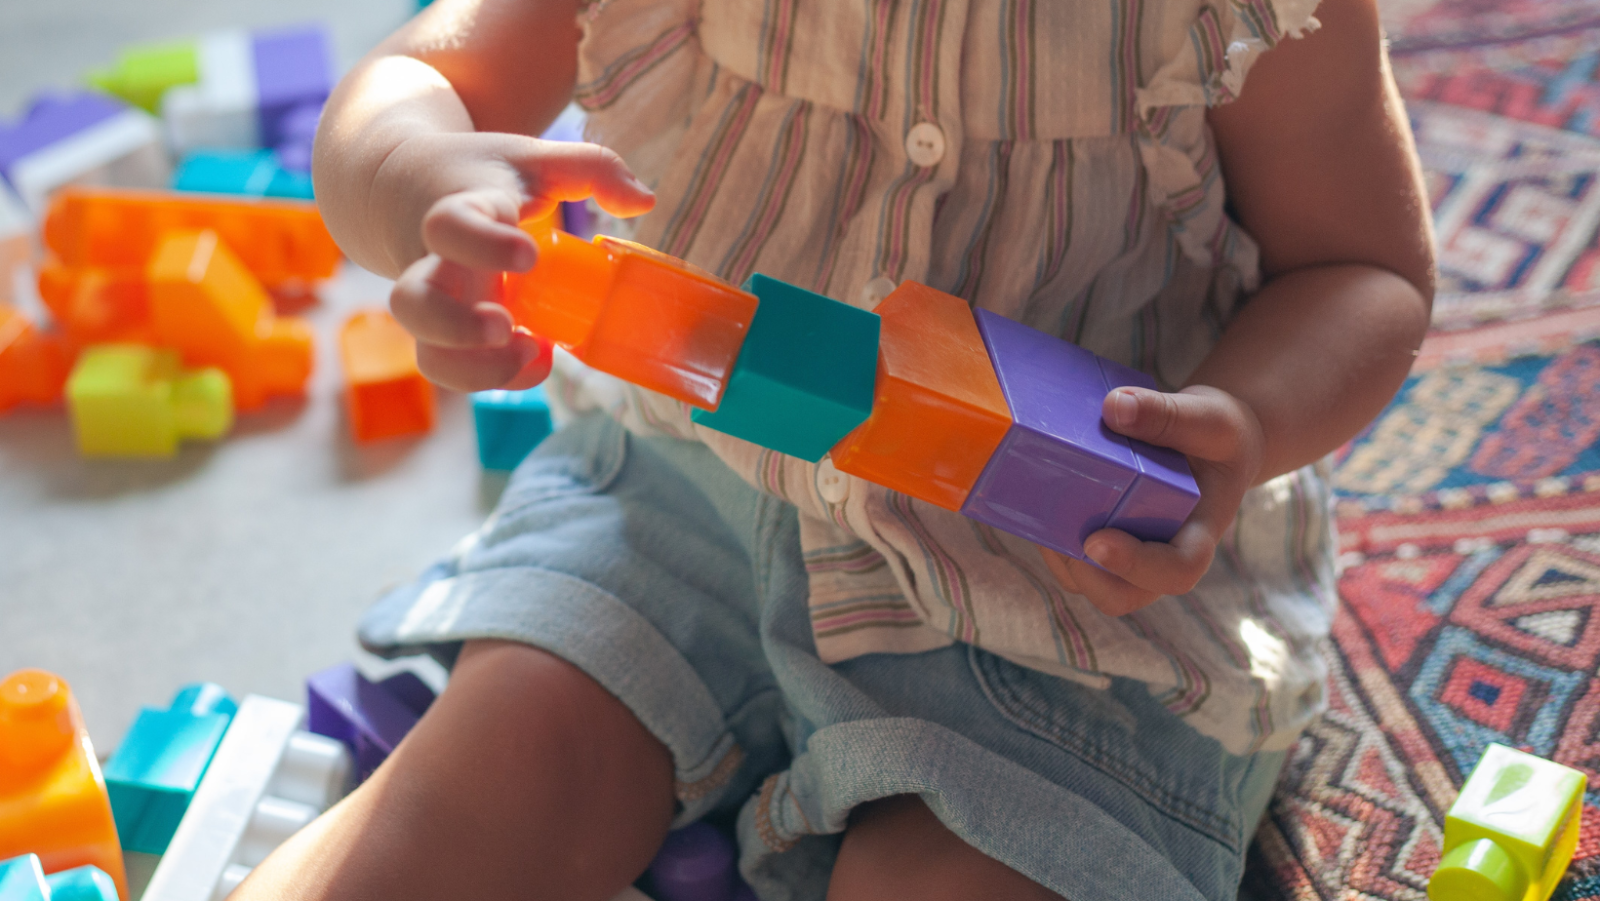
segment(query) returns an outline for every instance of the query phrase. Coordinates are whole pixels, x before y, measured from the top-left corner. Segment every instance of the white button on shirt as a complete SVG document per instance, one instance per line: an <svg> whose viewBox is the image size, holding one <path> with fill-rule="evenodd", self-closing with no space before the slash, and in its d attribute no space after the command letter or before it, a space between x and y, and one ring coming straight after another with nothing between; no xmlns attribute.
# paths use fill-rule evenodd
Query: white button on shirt
<svg viewBox="0 0 1600 901"><path fill-rule="evenodd" d="M844 503L849 497L850 489L848 477L836 469L830 457L825 456L815 470L815 483L819 494L827 503L835 505Z"/></svg>
<svg viewBox="0 0 1600 901"><path fill-rule="evenodd" d="M922 167L930 167L938 165L944 156L946 148L945 136L942 131L936 124L929 122L921 122L911 128L905 137L905 146L908 157L915 165Z"/></svg>

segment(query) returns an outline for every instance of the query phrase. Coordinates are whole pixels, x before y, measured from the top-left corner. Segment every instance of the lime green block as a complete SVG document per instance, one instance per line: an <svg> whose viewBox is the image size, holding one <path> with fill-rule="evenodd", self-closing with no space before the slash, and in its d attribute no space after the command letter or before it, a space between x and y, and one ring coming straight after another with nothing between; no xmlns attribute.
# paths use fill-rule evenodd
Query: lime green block
<svg viewBox="0 0 1600 901"><path fill-rule="evenodd" d="M1546 901L1569 864L1576 848L1586 776L1577 770L1497 744L1489 745L1446 816L1442 861L1428 884L1429 901Z"/></svg>
<svg viewBox="0 0 1600 901"><path fill-rule="evenodd" d="M83 352L67 383L66 396L81 454L93 457L161 457L175 454L180 438L214 439L226 433L232 423L231 383L225 373L213 368L182 370L178 352L130 344L92 346Z"/></svg>
<svg viewBox="0 0 1600 901"><path fill-rule="evenodd" d="M89 73L88 80L93 86L158 115L162 95L171 87L199 82L198 50L194 41L134 47L123 51L112 68Z"/></svg>

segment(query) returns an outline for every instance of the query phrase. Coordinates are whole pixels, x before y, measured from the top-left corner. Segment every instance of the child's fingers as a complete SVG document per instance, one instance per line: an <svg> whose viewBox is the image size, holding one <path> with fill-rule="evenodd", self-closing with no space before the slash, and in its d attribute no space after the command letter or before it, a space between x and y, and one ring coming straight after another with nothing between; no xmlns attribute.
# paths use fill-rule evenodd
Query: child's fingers
<svg viewBox="0 0 1600 901"><path fill-rule="evenodd" d="M1225 463L1236 463L1248 452L1250 436L1261 428L1245 405L1223 391L1204 386L1193 386L1177 393L1165 393L1137 387L1120 387L1109 393L1103 401L1103 418L1112 431L1159 446L1171 448L1195 458Z"/></svg>
<svg viewBox="0 0 1600 901"><path fill-rule="evenodd" d="M1156 592L1135 585L1120 577L1077 559L1062 557L1061 562L1071 575L1075 588L1068 588L1085 596L1102 612L1110 616L1120 616L1136 611L1157 599L1160 595Z"/></svg>
<svg viewBox="0 0 1600 901"><path fill-rule="evenodd" d="M516 226L519 212L514 198L497 189L482 189L451 194L437 200L422 219L423 243L431 253L469 268L487 271L527 271L536 260L536 249L531 237Z"/></svg>
<svg viewBox="0 0 1600 901"><path fill-rule="evenodd" d="M468 392L501 388L523 389L539 383L548 375L551 363L551 345L519 329L505 346L494 348L458 349L419 343L417 347L418 366L424 375L437 384L459 391Z"/></svg>
<svg viewBox="0 0 1600 901"><path fill-rule="evenodd" d="M391 310L398 321L421 343L457 349L504 347L512 338L513 322L505 308L489 298L499 274L472 270L431 255L411 265L395 283L390 296Z"/></svg>
<svg viewBox="0 0 1600 901"><path fill-rule="evenodd" d="M644 214L654 206L654 193L633 175L617 153L596 144L542 141L530 142L528 149L508 160L522 173L530 196L545 202L582 200L592 195L608 213L625 218Z"/></svg>

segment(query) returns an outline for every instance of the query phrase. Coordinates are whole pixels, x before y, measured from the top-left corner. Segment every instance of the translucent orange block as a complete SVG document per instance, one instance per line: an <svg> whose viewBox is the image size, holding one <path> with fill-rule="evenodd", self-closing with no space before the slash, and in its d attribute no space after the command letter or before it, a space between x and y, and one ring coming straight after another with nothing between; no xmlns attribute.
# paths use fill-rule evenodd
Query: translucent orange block
<svg viewBox="0 0 1600 901"><path fill-rule="evenodd" d="M256 278L273 289L283 284L324 279L331 276L341 256L313 203L70 186L54 194L43 228L46 245L67 267L142 268L161 241L163 234L173 230L208 229L216 231Z"/></svg>
<svg viewBox="0 0 1600 901"><path fill-rule="evenodd" d="M259 408L269 396L302 393L312 367L312 333L306 322L290 317L277 317L266 291L215 230L168 232L157 246L147 265L151 323L159 344L179 350L187 367L215 366L227 373L232 383L236 410Z"/></svg>
<svg viewBox="0 0 1600 901"><path fill-rule="evenodd" d="M49 405L60 401L74 355L71 345L59 336L41 331L15 308L0 303L0 412L22 403Z"/></svg>
<svg viewBox="0 0 1600 901"><path fill-rule="evenodd" d="M756 310L757 297L727 284L685 262L630 242L598 235L591 244L564 232L523 224L538 244L539 259L528 273L507 275L504 302L518 324L566 349L595 369L710 411L717 408Z"/></svg>
<svg viewBox="0 0 1600 901"><path fill-rule="evenodd" d="M431 430L435 418L434 389L418 370L413 339L388 312L378 310L356 313L343 325L340 335L340 351L346 377L349 415L355 440L365 442L404 435L423 433Z"/></svg>
<svg viewBox="0 0 1600 901"><path fill-rule="evenodd" d="M836 469L952 510L958 510L1012 423L1011 413L967 301L914 282L905 282L875 308L882 319L873 411L867 420L831 450Z"/></svg>
<svg viewBox="0 0 1600 901"><path fill-rule="evenodd" d="M154 334L150 327L147 279L143 268L72 268L51 257L41 269L37 278L40 294L55 321L74 342L81 344L120 342L154 343Z"/></svg>
<svg viewBox="0 0 1600 901"><path fill-rule="evenodd" d="M97 866L112 877L121 900L129 899L122 854L103 777L80 712L66 682L41 670L21 670L0 681L0 860L34 852L48 874L86 865Z"/></svg>

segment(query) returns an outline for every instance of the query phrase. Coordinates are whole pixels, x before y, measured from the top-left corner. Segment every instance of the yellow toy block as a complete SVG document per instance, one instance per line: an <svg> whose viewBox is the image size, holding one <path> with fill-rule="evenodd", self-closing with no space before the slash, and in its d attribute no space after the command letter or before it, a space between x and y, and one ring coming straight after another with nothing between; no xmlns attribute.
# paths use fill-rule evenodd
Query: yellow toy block
<svg viewBox="0 0 1600 901"><path fill-rule="evenodd" d="M1497 744L1489 745L1446 816L1442 861L1428 884L1429 901L1546 901L1569 864L1577 844L1586 776L1577 770Z"/></svg>
<svg viewBox="0 0 1600 901"><path fill-rule="evenodd" d="M213 439L225 434L233 423L232 389L227 375L218 368L183 370L176 351L127 344L94 346L83 352L67 383L66 394L80 452L87 457L160 457L174 455L180 438Z"/></svg>

